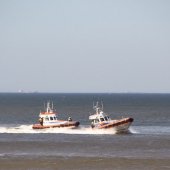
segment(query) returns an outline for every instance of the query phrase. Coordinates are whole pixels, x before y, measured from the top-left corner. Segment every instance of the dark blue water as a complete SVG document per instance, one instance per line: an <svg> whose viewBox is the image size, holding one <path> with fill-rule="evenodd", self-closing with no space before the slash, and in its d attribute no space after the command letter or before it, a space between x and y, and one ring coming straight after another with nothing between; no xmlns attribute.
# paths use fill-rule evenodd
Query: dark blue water
<svg viewBox="0 0 170 170"><path fill-rule="evenodd" d="M87 169L170 169L170 94L63 94L39 94L1 93L0 98L0 169ZM91 130L88 116L92 111L93 102L102 101L104 104L104 111L108 113L111 118L133 117L134 121L130 129L131 133L115 135L111 130ZM80 121L81 125L79 129L72 129L62 128L56 129L34 130L31 128L32 124L37 122L38 114L43 108L44 103L50 100L53 102L56 109L61 119L66 119L70 116L75 120Z"/></svg>

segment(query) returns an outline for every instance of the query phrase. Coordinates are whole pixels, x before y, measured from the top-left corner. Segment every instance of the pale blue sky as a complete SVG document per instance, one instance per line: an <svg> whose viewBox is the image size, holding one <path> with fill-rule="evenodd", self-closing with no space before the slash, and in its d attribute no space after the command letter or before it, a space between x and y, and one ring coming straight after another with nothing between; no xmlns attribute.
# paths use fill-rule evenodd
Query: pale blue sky
<svg viewBox="0 0 170 170"><path fill-rule="evenodd" d="M16 92L20 89L27 91L52 92L170 92L170 0L0 0L0 92Z"/></svg>

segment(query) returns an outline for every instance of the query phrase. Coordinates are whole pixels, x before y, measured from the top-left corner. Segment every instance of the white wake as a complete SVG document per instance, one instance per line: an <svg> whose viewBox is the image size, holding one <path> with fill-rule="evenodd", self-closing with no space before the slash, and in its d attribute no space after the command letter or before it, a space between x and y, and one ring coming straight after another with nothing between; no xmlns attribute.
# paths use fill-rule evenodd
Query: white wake
<svg viewBox="0 0 170 170"><path fill-rule="evenodd" d="M92 129L90 126L86 125L82 125L77 128L72 129L68 127L56 128L39 129L32 129L32 125L1 125L0 128L0 133L27 133L31 134L38 133L55 133L72 134L95 134L93 135L102 134L115 134L115 133L114 129Z"/></svg>

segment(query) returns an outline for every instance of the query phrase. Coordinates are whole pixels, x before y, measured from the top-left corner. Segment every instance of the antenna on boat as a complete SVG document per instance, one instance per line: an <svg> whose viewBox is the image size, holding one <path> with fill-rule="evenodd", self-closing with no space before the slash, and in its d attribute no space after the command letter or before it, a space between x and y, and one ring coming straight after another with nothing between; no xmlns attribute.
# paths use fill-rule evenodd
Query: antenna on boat
<svg viewBox="0 0 170 170"><path fill-rule="evenodd" d="M98 103L99 104L97 100L96 105L96 107L98 107Z"/></svg>
<svg viewBox="0 0 170 170"><path fill-rule="evenodd" d="M101 101L102 111L103 109L103 101Z"/></svg>

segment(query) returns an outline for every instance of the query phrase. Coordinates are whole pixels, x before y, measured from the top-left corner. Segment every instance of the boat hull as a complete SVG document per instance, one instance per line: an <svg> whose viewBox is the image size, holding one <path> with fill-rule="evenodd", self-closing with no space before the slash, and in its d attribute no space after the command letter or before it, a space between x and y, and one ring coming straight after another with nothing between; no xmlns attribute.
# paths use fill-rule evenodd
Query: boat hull
<svg viewBox="0 0 170 170"><path fill-rule="evenodd" d="M117 121L112 121L106 124L99 124L98 126L94 126L93 128L104 129L114 129L117 133L121 132L125 132L128 131L129 126L130 126L133 121L133 118L123 118L125 119L115 120Z"/></svg>
<svg viewBox="0 0 170 170"><path fill-rule="evenodd" d="M74 121L70 121L72 122L69 122L58 124L47 125L35 124L31 127L34 129L38 129L53 128L59 128L66 127L70 127L74 128L79 126L80 123L76 121L77 122Z"/></svg>

